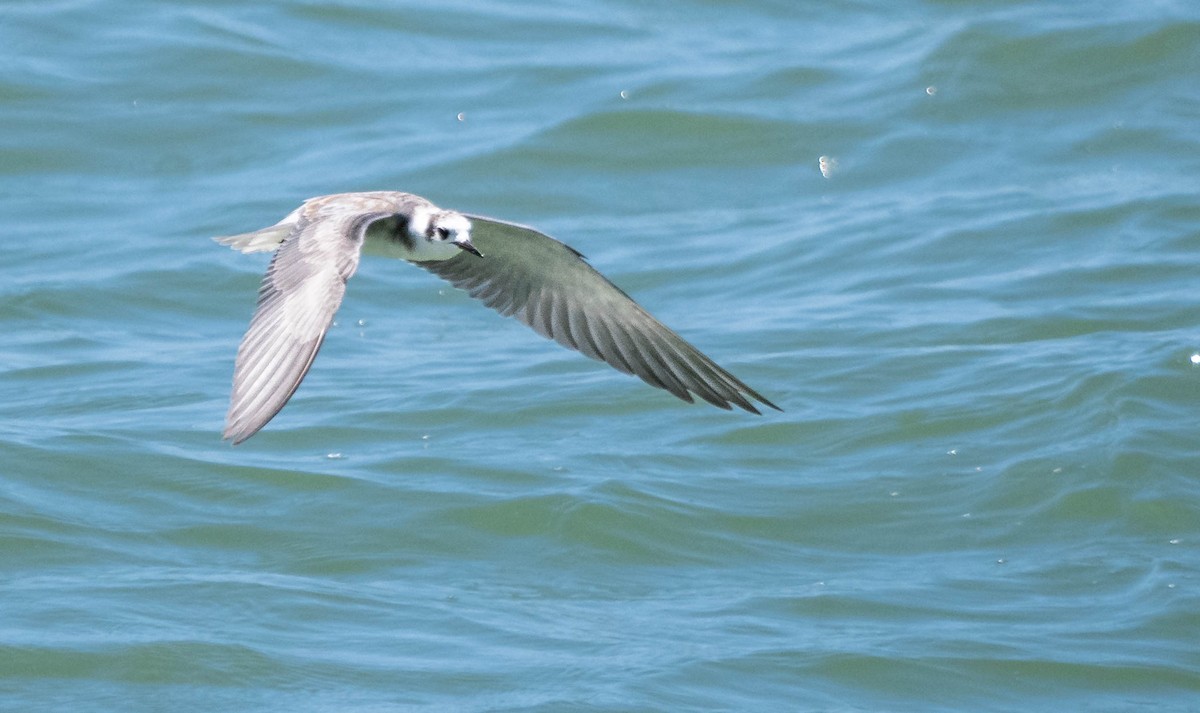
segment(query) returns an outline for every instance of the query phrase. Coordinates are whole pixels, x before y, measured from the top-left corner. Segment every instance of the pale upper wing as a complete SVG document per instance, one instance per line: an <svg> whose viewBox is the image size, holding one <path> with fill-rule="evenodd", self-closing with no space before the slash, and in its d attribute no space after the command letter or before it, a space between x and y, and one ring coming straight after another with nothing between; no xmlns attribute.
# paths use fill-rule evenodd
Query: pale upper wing
<svg viewBox="0 0 1200 713"><path fill-rule="evenodd" d="M484 257L463 253L445 261L416 262L506 316L513 316L549 338L665 390L690 403L693 394L714 405L728 410L732 404L758 414L752 399L775 409L779 408L727 371L657 320L591 266L574 249L534 229L479 216L468 216L472 223L471 239Z"/></svg>
<svg viewBox="0 0 1200 713"><path fill-rule="evenodd" d="M237 444L252 436L276 415L292 396L311 366L344 295L346 281L354 274L360 258L363 233L368 220L356 221L322 218L314 221L301 220L278 247L260 286L256 311L239 347L235 368L232 394L223 437ZM245 248L234 241L229 241L236 248Z"/></svg>

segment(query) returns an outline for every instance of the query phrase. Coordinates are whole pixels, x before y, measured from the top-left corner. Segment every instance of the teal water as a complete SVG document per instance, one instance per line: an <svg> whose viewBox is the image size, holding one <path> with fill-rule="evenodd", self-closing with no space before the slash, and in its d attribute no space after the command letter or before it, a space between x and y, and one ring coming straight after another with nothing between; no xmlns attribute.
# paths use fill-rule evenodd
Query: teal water
<svg viewBox="0 0 1200 713"><path fill-rule="evenodd" d="M0 646L0 709L16 711L1200 711L1200 314L1196 298L1200 245L1200 8L1189 2L681 2L652 7L632 2L176 2L53 0L0 7ZM667 323L786 410L759 417L686 404L544 340L403 262L364 260L317 364L289 406L259 435L236 449L219 440L235 355L267 258L235 254L208 239L273 223L310 195L369 189L411 190L446 206L533 224L568 242Z"/></svg>

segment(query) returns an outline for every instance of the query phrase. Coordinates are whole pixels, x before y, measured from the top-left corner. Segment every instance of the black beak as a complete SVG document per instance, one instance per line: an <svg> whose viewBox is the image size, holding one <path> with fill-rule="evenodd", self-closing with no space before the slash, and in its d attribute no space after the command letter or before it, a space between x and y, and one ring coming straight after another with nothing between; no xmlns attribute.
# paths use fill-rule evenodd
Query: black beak
<svg viewBox="0 0 1200 713"><path fill-rule="evenodd" d="M477 250L468 238L462 238L453 241L453 244L462 250L470 253L482 259L483 255L478 249Z"/></svg>

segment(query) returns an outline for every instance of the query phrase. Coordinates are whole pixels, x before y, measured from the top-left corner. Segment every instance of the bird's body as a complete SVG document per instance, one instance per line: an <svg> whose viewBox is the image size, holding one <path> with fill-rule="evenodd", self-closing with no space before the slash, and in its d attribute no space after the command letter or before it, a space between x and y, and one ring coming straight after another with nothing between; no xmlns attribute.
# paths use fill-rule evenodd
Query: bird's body
<svg viewBox="0 0 1200 713"><path fill-rule="evenodd" d="M574 249L529 227L445 210L409 193L380 191L331 195L310 199L278 223L258 231L216 239L241 252L275 252L261 286L256 311L239 348L224 436L239 444L262 428L288 402L313 362L362 254L375 254L410 261L442 277L503 314L520 319L541 334L692 402L691 393L726 410L734 405L758 414L751 400L779 408L719 366L659 322L593 268Z"/></svg>

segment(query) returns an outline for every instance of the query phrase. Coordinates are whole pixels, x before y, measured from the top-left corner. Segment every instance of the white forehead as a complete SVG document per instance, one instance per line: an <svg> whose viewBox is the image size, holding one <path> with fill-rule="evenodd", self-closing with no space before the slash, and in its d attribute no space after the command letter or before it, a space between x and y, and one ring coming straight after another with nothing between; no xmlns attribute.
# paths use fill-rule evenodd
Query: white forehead
<svg viewBox="0 0 1200 713"><path fill-rule="evenodd" d="M448 212L440 215L435 218L435 223L436 227L444 228L456 234L466 233L470 231L471 227L471 223L466 217L458 213Z"/></svg>
<svg viewBox="0 0 1200 713"><path fill-rule="evenodd" d="M457 235L469 233L471 226L470 222L464 215L451 211L444 211L434 208L419 206L413 210L409 223L409 231L414 235L426 235L430 233L431 229L442 228Z"/></svg>

